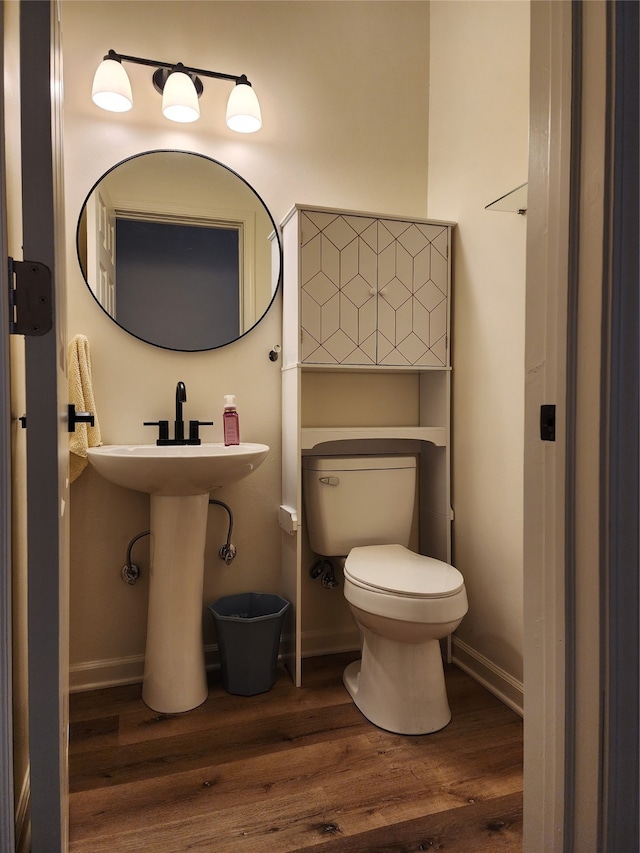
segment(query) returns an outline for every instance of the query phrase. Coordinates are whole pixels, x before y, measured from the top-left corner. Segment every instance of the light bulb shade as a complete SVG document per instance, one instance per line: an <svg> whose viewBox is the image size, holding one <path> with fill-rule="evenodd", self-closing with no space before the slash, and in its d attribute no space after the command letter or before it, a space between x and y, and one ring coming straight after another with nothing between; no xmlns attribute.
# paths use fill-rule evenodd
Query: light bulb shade
<svg viewBox="0 0 640 853"><path fill-rule="evenodd" d="M92 100L99 107L106 110L116 112L125 112L132 108L133 100L130 82L126 71L119 61L111 59L104 59L95 72L92 89Z"/></svg>
<svg viewBox="0 0 640 853"><path fill-rule="evenodd" d="M228 99L226 117L227 126L234 131L245 133L255 132L261 128L262 122L260 106L256 95L252 87L245 83L238 83L234 87Z"/></svg>
<svg viewBox="0 0 640 853"><path fill-rule="evenodd" d="M194 84L188 75L182 72L173 72L168 77L163 90L162 111L165 117L173 121L185 123L197 120L200 115L198 96Z"/></svg>

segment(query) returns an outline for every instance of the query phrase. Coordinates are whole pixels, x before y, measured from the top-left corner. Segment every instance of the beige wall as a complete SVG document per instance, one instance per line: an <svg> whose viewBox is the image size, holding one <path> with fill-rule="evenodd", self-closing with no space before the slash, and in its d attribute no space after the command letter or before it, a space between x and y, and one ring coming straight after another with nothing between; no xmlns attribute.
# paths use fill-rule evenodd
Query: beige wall
<svg viewBox="0 0 640 853"><path fill-rule="evenodd" d="M280 364L269 361L267 352L281 340L281 303L279 298L261 325L242 340L213 353L177 354L142 344L111 323L95 305L82 280L76 259L74 240L77 217L85 197L95 180L117 161L146 149L175 147L212 156L243 175L267 203L277 223L296 202L405 215L425 216L427 186L428 4L420 2L232 2L62 2L62 19L65 77L65 167L68 245L69 335L84 333L91 342L96 403L105 443L150 441L153 435L141 422L171 416L176 381L185 380L188 393L185 416L216 420L209 440L220 440L223 394L236 393L243 440L265 442L272 448L268 459L251 478L216 494L231 505L235 514L234 540L239 555L229 568L215 556L227 533L225 512L211 507L204 603L239 590L279 590L280 536L277 517L280 495ZM147 593L148 539L136 544L133 556L144 575L134 588L119 579L129 540L148 526L148 498L111 485L87 469L71 487L71 658L73 682L86 685L98 680L139 674L144 644ZM163 120L148 69L129 66L136 104L127 115L108 114L92 106L89 95L94 68L109 48L122 52L248 75L260 98L265 125L259 134L243 137L226 130L223 119L228 86L206 80L200 122L182 127Z"/></svg>
<svg viewBox="0 0 640 853"><path fill-rule="evenodd" d="M515 700L522 681L523 488L524 322L526 217L513 213L484 211L485 205L527 180L529 53L529 4L525 2L433 2L431 6L431 77L429 127L429 215L457 221L454 256L453 343L453 452L454 561L465 577L469 598L469 611L457 633L456 656Z"/></svg>

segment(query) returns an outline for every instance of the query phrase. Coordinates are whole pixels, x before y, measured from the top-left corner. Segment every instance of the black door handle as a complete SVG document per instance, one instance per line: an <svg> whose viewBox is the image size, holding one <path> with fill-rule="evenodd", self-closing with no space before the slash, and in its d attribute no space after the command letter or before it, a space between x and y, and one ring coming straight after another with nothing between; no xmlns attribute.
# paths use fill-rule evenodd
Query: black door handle
<svg viewBox="0 0 640 853"><path fill-rule="evenodd" d="M75 432L76 424L79 423L87 423L91 426L95 426L95 421L94 414L89 412L76 412L74 404L68 404L68 432Z"/></svg>

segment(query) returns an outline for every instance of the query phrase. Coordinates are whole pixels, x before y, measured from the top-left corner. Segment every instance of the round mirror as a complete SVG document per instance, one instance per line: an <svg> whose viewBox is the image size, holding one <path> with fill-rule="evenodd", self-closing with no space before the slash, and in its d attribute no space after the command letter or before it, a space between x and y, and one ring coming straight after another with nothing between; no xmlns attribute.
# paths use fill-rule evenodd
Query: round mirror
<svg viewBox="0 0 640 853"><path fill-rule="evenodd" d="M77 229L78 258L87 285L101 308L125 331L155 346L182 351L203 351L223 346L243 336L259 322L273 301L280 280L282 256L280 240L275 223L261 198L245 180L226 166L204 155L172 150L142 152L114 166L93 186L82 208Z"/></svg>

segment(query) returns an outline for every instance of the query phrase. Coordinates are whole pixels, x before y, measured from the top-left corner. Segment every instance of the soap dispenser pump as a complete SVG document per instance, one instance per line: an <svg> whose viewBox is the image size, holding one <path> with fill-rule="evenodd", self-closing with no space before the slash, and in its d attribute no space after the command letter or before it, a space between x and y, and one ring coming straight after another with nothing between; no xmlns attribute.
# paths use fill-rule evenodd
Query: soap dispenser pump
<svg viewBox="0 0 640 853"><path fill-rule="evenodd" d="M225 446L236 445L240 445L239 420L235 404L235 395L225 395L225 401L223 417L223 426L224 442Z"/></svg>

